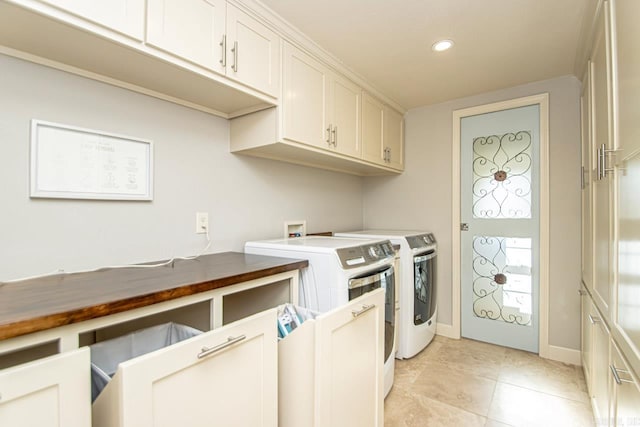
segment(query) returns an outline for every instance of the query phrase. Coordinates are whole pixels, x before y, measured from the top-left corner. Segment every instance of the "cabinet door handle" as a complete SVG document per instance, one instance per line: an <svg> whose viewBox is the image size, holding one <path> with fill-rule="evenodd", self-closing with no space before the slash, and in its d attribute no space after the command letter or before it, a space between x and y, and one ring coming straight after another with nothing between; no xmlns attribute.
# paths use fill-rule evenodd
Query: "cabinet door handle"
<svg viewBox="0 0 640 427"><path fill-rule="evenodd" d="M330 146L331 144L331 125L329 125L326 130L327 132L327 137L326 141Z"/></svg>
<svg viewBox="0 0 640 427"><path fill-rule="evenodd" d="M388 163L391 163L391 158L392 158L391 154L391 150L388 146L387 151L388 155L387 157Z"/></svg>
<svg viewBox="0 0 640 427"><path fill-rule="evenodd" d="M234 62L232 66L233 71L237 73L238 71L238 43L236 40L234 43L234 48L233 46L232 51L234 55Z"/></svg>
<svg viewBox="0 0 640 427"><path fill-rule="evenodd" d="M219 44L221 47L221 58L219 62L221 63L222 67L226 67L226 35L223 35L222 38L221 42Z"/></svg>
<svg viewBox="0 0 640 427"><path fill-rule="evenodd" d="M246 339L246 335L241 335L237 337L228 337L226 342L220 344L210 348L206 347L203 347L200 353L197 355L198 359L201 359L224 349L234 344Z"/></svg>
<svg viewBox="0 0 640 427"><path fill-rule="evenodd" d="M634 382L631 380L626 379L622 378L619 376L619 372L627 374L629 374L629 371L621 369L616 368L614 365L610 365L610 369L613 375L615 381L619 386L623 383L629 383L633 384Z"/></svg>
<svg viewBox="0 0 640 427"><path fill-rule="evenodd" d="M375 308L375 304L372 304L368 305L364 304L361 310L354 310L352 311L352 315L355 319L356 318L368 311L374 308Z"/></svg>
<svg viewBox="0 0 640 427"><path fill-rule="evenodd" d="M588 314L588 318L589 318L591 324L593 324L600 323L602 321L600 317L595 317L590 314Z"/></svg>
<svg viewBox="0 0 640 427"><path fill-rule="evenodd" d="M333 144L337 149L337 126L334 126L332 131L333 137Z"/></svg>

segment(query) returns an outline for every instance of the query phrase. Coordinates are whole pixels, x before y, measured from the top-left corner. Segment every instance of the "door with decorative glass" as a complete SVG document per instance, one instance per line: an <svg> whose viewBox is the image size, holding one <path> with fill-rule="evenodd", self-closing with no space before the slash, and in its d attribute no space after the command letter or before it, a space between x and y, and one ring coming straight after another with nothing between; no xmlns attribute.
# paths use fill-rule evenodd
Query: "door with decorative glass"
<svg viewBox="0 0 640 427"><path fill-rule="evenodd" d="M460 137L461 193L461 306L462 336L469 338L538 353L539 333L538 301L539 291L539 194L540 123L539 104L465 117L461 119Z"/></svg>

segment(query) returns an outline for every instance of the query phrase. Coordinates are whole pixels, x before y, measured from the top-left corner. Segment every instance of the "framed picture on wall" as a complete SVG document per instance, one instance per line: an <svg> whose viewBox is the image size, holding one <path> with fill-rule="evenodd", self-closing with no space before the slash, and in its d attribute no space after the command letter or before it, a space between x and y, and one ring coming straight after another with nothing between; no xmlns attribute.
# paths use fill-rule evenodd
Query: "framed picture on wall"
<svg viewBox="0 0 640 427"><path fill-rule="evenodd" d="M91 199L148 201L153 200L153 143L148 140L32 119L31 125L30 197L37 198Z"/></svg>

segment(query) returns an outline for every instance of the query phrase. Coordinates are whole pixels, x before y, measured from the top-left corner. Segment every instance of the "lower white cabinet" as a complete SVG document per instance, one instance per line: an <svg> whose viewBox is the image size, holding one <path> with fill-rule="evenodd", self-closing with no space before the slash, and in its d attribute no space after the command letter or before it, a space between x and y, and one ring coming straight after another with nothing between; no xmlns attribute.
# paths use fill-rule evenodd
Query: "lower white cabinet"
<svg viewBox="0 0 640 427"><path fill-rule="evenodd" d="M278 392L279 426L332 427L383 426L384 310L384 290L380 289L366 294L345 305L306 321L290 335L279 342L279 388Z"/></svg>
<svg viewBox="0 0 640 427"><path fill-rule="evenodd" d="M610 332L606 324L595 308L593 304L591 306L591 315L594 323L593 330L593 336L591 382L590 394L593 402L594 416L601 421L601 425L606 426L609 418L609 392L608 388L609 366L609 354Z"/></svg>
<svg viewBox="0 0 640 427"><path fill-rule="evenodd" d="M592 321L593 317L591 310L592 303L588 293L585 289L580 289L581 303L581 361L585 379L588 389L591 389L592 355L592 351L593 333L594 325Z"/></svg>
<svg viewBox="0 0 640 427"><path fill-rule="evenodd" d="M167 427L184 426L195 427L215 425L220 426L276 426L278 417L277 410L277 350L276 310L271 309L162 349L121 363L112 379L93 404L93 427Z"/></svg>
<svg viewBox="0 0 640 427"><path fill-rule="evenodd" d="M0 371L0 426L25 427L91 427L90 357L88 347L68 352L27 363Z"/></svg>
<svg viewBox="0 0 640 427"><path fill-rule="evenodd" d="M635 378L617 346L612 341L610 370L611 376L611 424L613 426L636 426L640 424L640 382Z"/></svg>

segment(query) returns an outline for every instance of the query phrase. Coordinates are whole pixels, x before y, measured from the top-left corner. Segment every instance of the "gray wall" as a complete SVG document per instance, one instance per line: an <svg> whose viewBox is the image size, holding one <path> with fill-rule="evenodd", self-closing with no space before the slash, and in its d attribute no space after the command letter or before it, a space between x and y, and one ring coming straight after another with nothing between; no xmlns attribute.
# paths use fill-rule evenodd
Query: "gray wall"
<svg viewBox="0 0 640 427"><path fill-rule="evenodd" d="M364 188L364 222L366 228L387 228L426 229L434 232L439 242L438 273L439 293L439 323L452 324L451 289L452 285L451 224L452 110L547 92L550 97L550 281L549 341L551 345L577 349L580 345L580 301L576 291L580 281L580 109L579 105L580 83L573 77L563 77L410 110L405 117L406 170L404 174L393 178L378 177L365 179Z"/></svg>
<svg viewBox="0 0 640 427"><path fill-rule="evenodd" d="M222 119L150 97L16 59L0 55L0 194L2 202L0 229L0 281L46 273L60 268L70 271L124 263L142 262L198 253L206 245L205 237L195 234L195 211L208 211L213 244L209 252L241 250L245 240L282 236L284 220L306 219L308 231L355 229L362 227L362 178L282 163L233 155L229 153L229 123ZM155 196L153 202L85 201L50 199L29 199L29 166L30 122L33 118L153 140L155 153Z"/></svg>

